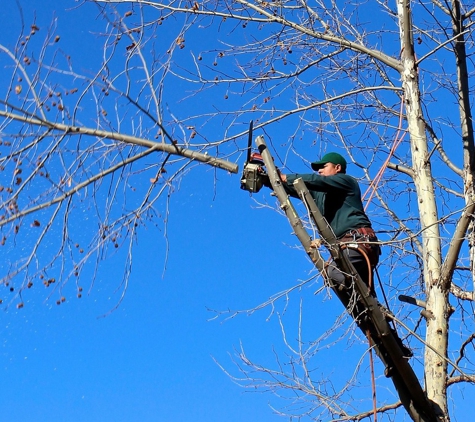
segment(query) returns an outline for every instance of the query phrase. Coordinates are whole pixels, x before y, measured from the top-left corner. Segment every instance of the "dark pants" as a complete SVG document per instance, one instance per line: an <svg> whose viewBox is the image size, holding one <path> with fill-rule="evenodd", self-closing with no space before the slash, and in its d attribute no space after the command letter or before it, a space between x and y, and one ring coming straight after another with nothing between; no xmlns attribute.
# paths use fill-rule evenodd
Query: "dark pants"
<svg viewBox="0 0 475 422"><path fill-rule="evenodd" d="M352 246L343 248L343 252L348 258L363 281L370 290L371 294L375 297L373 274L373 268L378 264L380 251L378 244L365 244L361 243L362 238L355 238L352 244L359 244L359 248L363 250L361 252ZM330 262L328 269L328 275L335 286L341 289L348 289L353 290L353 283L354 281L350 274L344 274L340 269L336 267L335 262ZM377 241L377 239L371 239L371 243Z"/></svg>
<svg viewBox="0 0 475 422"><path fill-rule="evenodd" d="M360 296L354 286L355 280L351 274L346 274L336 266L332 260L327 269L327 274L330 280L329 281L346 308L356 321L361 321L366 312L366 308L362 302ZM347 247L342 251L347 257L368 289L369 294L376 298L373 280L373 268L372 262L368 263L368 261L364 254L351 247ZM373 256L379 257L379 247L374 245L375 250L369 249L370 254L366 254L367 258L373 251Z"/></svg>

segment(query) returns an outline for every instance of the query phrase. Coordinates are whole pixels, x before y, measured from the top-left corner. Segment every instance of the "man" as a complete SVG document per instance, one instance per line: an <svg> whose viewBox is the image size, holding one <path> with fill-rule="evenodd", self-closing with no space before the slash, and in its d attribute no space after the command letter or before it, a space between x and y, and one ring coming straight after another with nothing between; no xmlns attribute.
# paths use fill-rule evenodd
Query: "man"
<svg viewBox="0 0 475 422"><path fill-rule="evenodd" d="M301 177L320 211L331 227L335 235L344 247L344 251L360 276L369 288L371 293L375 296L372 273L379 260L380 250L377 238L372 228L371 223L364 210L361 198L361 192L357 181L352 177L346 174L347 163L343 156L333 151L324 155L321 160L311 163L312 168L318 174L280 174L283 185L289 195L298 198L298 194L293 186L295 180ZM345 275L333 262L328 266L327 274L333 284L348 300L347 307L352 307L352 299L354 292L351 276ZM404 345L394 329L390 327L405 357L410 358L413 353ZM349 310L357 320L364 310L357 306ZM387 367L387 376L391 375L392 367ZM358 248L353 247L357 244Z"/></svg>
<svg viewBox="0 0 475 422"><path fill-rule="evenodd" d="M293 186L294 180L301 178L305 183L318 208L333 230L334 234L343 243L358 243L359 249L345 248L344 251L362 279L374 295L374 286L372 280L372 271L379 261L380 250L377 242L377 238L372 228L371 223L364 210L361 198L361 192L357 181L352 177L346 174L347 163L343 156L332 151L323 156L321 160L311 163L312 169L318 173L310 174L291 174L287 175L281 174L281 179L288 195L299 198ZM332 262L328 269L328 276L340 289L351 288L351 278L344 275Z"/></svg>

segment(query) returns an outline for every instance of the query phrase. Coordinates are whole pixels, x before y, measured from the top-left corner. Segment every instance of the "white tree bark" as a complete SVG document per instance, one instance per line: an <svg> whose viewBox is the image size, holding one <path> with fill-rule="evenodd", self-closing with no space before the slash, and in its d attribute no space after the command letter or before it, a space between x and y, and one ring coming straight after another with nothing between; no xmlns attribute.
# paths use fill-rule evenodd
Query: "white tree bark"
<svg viewBox="0 0 475 422"><path fill-rule="evenodd" d="M426 390L429 399L434 402L436 412L442 419L447 413L446 381L447 373L447 362L442 358L447 352L448 330L448 292L440 281L440 271L442 260L438 216L429 156L428 143L421 105L417 66L413 48L411 16L407 0L399 0L397 4L399 17L401 41L403 70L401 75L404 89L404 101L411 146L413 178L417 194L422 236L422 260L424 267L423 275L426 292L427 310L431 312L433 316L427 320L426 342L432 347L426 348L425 357L425 370Z"/></svg>

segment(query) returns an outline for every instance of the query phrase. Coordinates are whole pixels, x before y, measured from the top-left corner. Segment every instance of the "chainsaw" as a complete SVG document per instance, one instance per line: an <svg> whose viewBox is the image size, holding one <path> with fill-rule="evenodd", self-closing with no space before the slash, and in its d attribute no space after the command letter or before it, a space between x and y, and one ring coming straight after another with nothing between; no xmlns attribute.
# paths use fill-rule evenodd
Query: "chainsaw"
<svg viewBox="0 0 475 422"><path fill-rule="evenodd" d="M244 165L242 176L240 181L241 185L241 189L254 193L259 192L267 179L268 181L268 176L266 171L264 162L260 153L254 152L251 151L253 128L253 121L251 121L249 128L247 155L246 161Z"/></svg>

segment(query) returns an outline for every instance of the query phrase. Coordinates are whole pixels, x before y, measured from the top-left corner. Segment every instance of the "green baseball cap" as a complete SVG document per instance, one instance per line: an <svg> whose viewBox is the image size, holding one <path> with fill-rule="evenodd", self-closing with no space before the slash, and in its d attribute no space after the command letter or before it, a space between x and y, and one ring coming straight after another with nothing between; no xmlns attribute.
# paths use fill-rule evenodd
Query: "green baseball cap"
<svg viewBox="0 0 475 422"><path fill-rule="evenodd" d="M317 171L321 168L327 163L338 164L341 166L342 173L346 172L347 163L344 157L341 155L335 152L331 152L326 154L320 159L322 160L316 161L311 163L311 166L314 171Z"/></svg>

